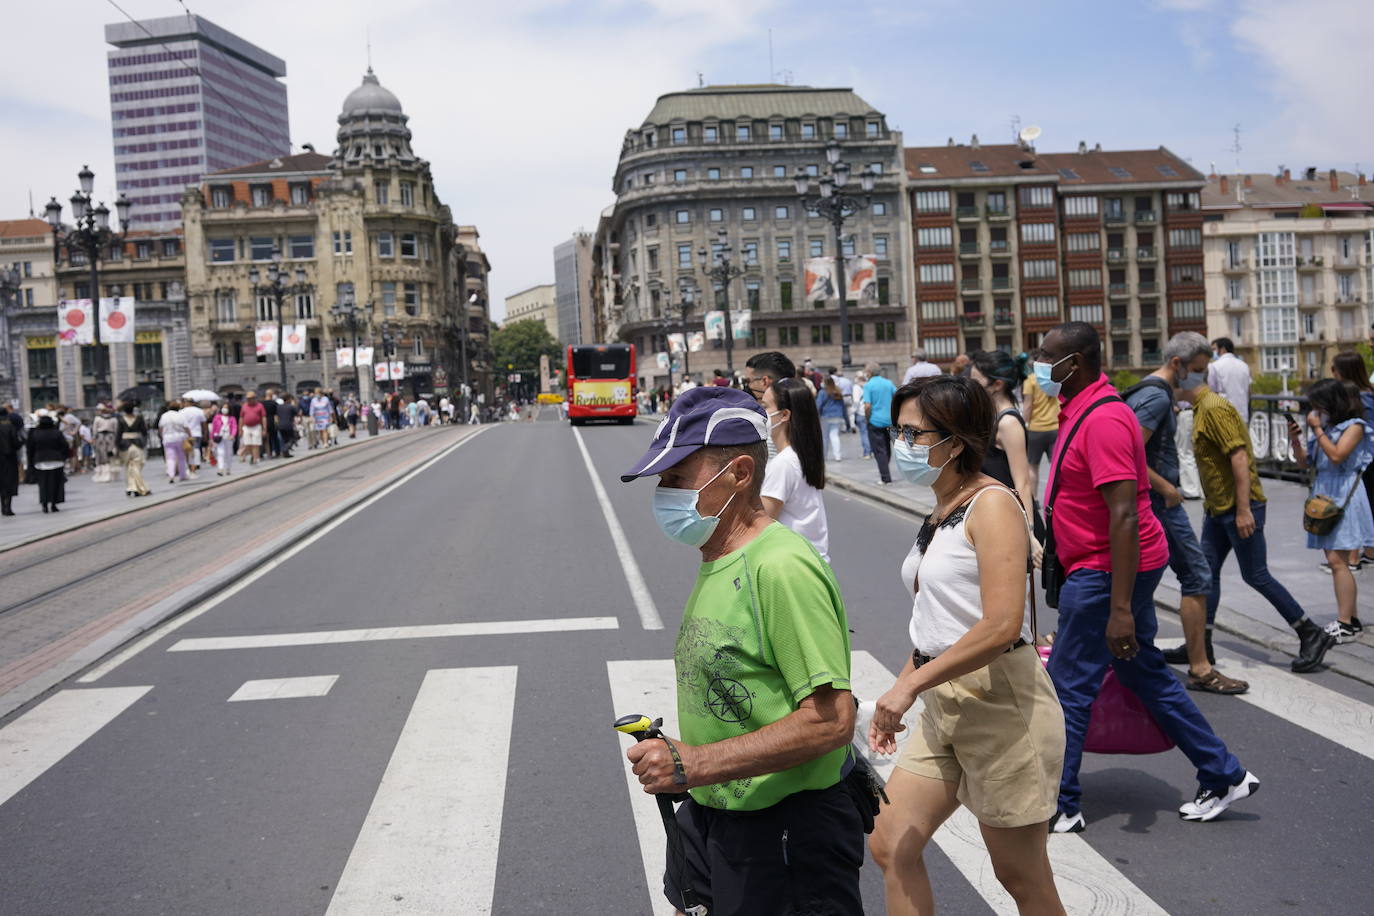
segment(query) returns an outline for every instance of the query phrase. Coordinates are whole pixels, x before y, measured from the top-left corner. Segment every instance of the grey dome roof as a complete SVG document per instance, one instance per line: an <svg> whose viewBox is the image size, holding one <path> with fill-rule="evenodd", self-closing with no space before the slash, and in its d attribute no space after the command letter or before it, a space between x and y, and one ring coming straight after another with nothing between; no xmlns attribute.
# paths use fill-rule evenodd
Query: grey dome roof
<svg viewBox="0 0 1374 916"><path fill-rule="evenodd" d="M402 113L402 105L395 95L381 85L370 67L369 67L360 86L352 91L343 102L342 115L372 110L387 110Z"/></svg>

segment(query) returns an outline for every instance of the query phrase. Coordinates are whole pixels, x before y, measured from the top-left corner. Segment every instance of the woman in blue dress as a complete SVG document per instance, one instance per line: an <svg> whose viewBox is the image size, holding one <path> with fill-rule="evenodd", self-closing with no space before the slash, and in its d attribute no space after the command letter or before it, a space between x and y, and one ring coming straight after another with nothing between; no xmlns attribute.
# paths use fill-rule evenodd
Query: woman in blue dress
<svg viewBox="0 0 1374 916"><path fill-rule="evenodd" d="M1332 370L1333 378L1352 383L1358 391L1363 408L1363 417L1374 429L1374 387L1363 357L1355 351L1344 351L1333 357ZM1366 495L1372 507L1374 507L1374 462L1370 462L1363 475L1363 483ZM1374 544L1364 546L1361 565L1374 565Z"/></svg>
<svg viewBox="0 0 1374 916"><path fill-rule="evenodd" d="M1300 441L1297 426L1290 424L1290 434L1299 466L1306 467L1310 459L1316 471L1312 494L1326 496L1345 509L1334 529L1327 535L1308 534L1308 548L1323 550L1331 570L1339 617L1326 628L1340 644L1353 641L1364 628L1356 616L1357 587L1351 569L1365 546L1374 542L1374 520L1362 482L1362 473L1374 458L1374 431L1364 417L1358 390L1350 383L1326 378L1314 384L1308 395L1310 411L1306 418L1308 432L1305 443Z"/></svg>

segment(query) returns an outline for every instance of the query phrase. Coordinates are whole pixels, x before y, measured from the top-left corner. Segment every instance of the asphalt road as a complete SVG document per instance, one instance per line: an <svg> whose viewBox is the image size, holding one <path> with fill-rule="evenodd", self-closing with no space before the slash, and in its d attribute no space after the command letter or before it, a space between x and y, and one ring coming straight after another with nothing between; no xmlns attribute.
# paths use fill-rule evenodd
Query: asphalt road
<svg viewBox="0 0 1374 916"><path fill-rule="evenodd" d="M608 725L621 712L669 713L663 705L663 669L699 557L660 535L650 514L650 481L623 486L616 475L641 453L653 427L585 427L578 430L647 588L636 602L571 427L552 420L490 427L399 488L90 683L74 683L0 727L0 912L7 914L115 914L662 913L644 863L661 857L650 799L628 790L620 740ZM1253 700L1194 695L1232 749L1263 781L1263 792L1212 825L1183 824L1173 810L1196 790L1192 770L1179 752L1134 758L1089 756L1084 767L1086 834L1051 839L1078 889L1071 912L1176 913L1365 912L1367 877L1374 690L1329 671L1298 679L1277 656L1223 639L1227 671L1251 664L1260 685ZM836 491L826 493L833 557L860 657L896 672L909 649L898 568L915 534L911 518ZM952 837L927 853L933 882L944 913L1008 912L975 857ZM868 913L884 913L879 875L870 864L863 879ZM641 616L651 600L665 628L645 629Z"/></svg>

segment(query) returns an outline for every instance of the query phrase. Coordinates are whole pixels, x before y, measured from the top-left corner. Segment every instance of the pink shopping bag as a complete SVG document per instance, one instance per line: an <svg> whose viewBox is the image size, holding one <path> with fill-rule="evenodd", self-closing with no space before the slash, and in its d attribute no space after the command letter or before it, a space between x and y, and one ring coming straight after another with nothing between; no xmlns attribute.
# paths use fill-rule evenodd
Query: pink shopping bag
<svg viewBox="0 0 1374 916"><path fill-rule="evenodd" d="M1139 698L1118 680L1113 669L1108 668L1099 693L1093 705L1084 745L1084 751L1102 754L1147 754L1160 753L1174 748L1175 744L1154 719ZM1043 662L1048 660L1052 647L1042 645L1038 649Z"/></svg>

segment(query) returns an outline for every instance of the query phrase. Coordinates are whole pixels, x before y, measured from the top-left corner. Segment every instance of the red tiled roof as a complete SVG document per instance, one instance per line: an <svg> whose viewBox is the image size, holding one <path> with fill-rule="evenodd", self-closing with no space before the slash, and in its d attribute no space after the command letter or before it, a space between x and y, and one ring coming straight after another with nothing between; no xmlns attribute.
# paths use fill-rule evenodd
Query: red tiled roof
<svg viewBox="0 0 1374 916"><path fill-rule="evenodd" d="M1084 152L1042 153L1013 144L971 145L958 144L939 147L909 147L904 150L907 173L913 181L929 182L956 179L1038 176L1054 179L1063 189L1079 185L1156 183L1173 181L1196 184L1205 180L1203 175L1165 147L1151 150L1115 151L1089 150Z"/></svg>
<svg viewBox="0 0 1374 916"><path fill-rule="evenodd" d="M211 173L206 178L251 174L280 173L307 173L324 171L328 169L332 161L331 157L315 152L307 152L298 154L278 157Z"/></svg>
<svg viewBox="0 0 1374 916"><path fill-rule="evenodd" d="M961 144L933 147L908 147L904 151L906 169L911 179L921 181L936 181L963 178L998 177L1024 175L1055 175L1053 169L1042 164L1035 152L1014 144L972 146Z"/></svg>
<svg viewBox="0 0 1374 916"><path fill-rule="evenodd" d="M1060 171L1061 186L1070 187L1076 184L1127 184L1147 182L1152 183L1173 181L1195 183L1206 180L1202 174L1169 150L1163 146L1153 150L1097 151L1043 154L1040 158L1048 167L1056 171L1069 170L1078 177L1072 178Z"/></svg>
<svg viewBox="0 0 1374 916"><path fill-rule="evenodd" d="M13 220L0 220L0 238L23 238L48 235L51 231L49 224L44 219L30 218Z"/></svg>

